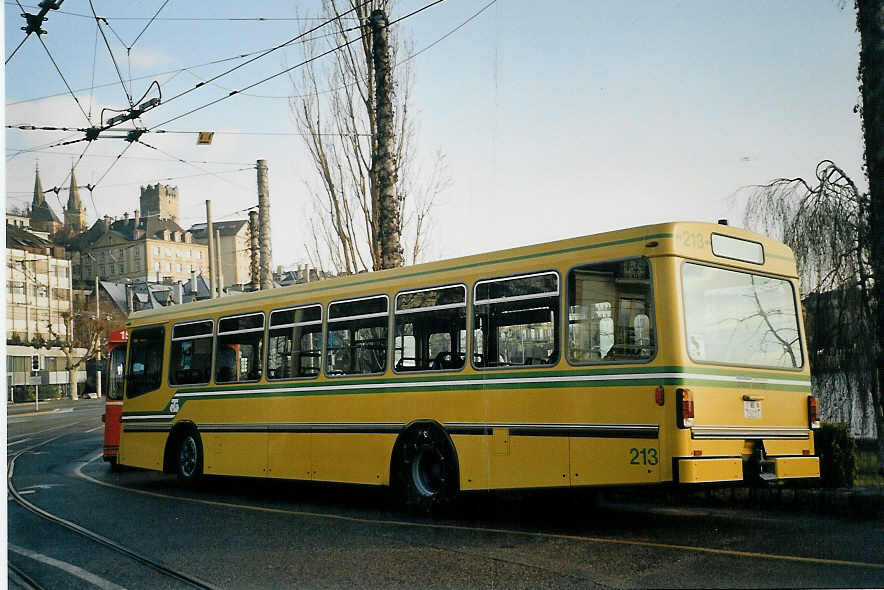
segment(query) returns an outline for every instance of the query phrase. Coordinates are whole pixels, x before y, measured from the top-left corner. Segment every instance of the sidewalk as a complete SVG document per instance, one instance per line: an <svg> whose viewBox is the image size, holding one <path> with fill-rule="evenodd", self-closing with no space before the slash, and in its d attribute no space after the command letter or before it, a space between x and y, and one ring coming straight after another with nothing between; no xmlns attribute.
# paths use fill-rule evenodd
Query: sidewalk
<svg viewBox="0 0 884 590"><path fill-rule="evenodd" d="M833 489L802 487L769 487L765 488L729 487L723 488L688 489L684 488L618 490L609 492L608 497L614 501L651 503L663 506L686 507L740 508L765 511L800 512L814 514L821 514L865 520L884 520L884 488L843 488Z"/></svg>

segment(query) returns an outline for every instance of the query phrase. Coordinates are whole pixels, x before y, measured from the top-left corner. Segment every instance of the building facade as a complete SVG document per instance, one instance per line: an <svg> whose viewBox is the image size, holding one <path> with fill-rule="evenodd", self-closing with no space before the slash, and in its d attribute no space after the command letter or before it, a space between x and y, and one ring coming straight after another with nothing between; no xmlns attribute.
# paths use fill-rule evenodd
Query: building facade
<svg viewBox="0 0 884 590"><path fill-rule="evenodd" d="M97 277L102 280L129 280L137 282L172 282L189 280L192 273L200 274L208 272L208 249L206 245L195 242L192 233L184 230L173 221L155 217L141 218L137 210L133 217L126 213L122 219L103 218L71 243L73 271L76 281L91 282Z"/></svg>
<svg viewBox="0 0 884 590"><path fill-rule="evenodd" d="M220 236L220 245L221 277L225 286L250 284L252 280L250 262L249 224L247 220L233 220L213 222L213 228ZM208 246L208 239L205 222L192 226L188 231L192 233L194 241Z"/></svg>
<svg viewBox="0 0 884 590"><path fill-rule="evenodd" d="M71 291L72 283L71 262L65 258L65 248L57 247L35 235L14 226L6 225L7 286L6 309L7 341L29 343L36 339L47 341L58 339L65 340L67 336L63 315L71 312L72 296Z"/></svg>

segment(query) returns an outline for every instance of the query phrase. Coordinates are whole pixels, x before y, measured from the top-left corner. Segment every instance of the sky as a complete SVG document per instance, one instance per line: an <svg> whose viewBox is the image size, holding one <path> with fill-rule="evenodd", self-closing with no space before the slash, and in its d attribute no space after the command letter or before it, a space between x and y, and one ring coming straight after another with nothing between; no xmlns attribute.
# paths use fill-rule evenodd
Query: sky
<svg viewBox="0 0 884 590"><path fill-rule="evenodd" d="M781 177L811 177L818 161L831 158L865 188L856 74L858 43L853 10L834 0L711 2L538 2L497 0L484 12L414 59L415 84L410 110L417 125L416 147L425 171L436 152L444 153L452 183L432 211L429 259L439 259L665 221L727 219L742 226L742 188ZM274 265L305 263L314 170L289 108L292 84L285 75L171 122L162 123L302 61L301 45L292 45L143 115L144 125L187 133L147 134L134 144L116 161L126 144L123 139L99 139L75 168L79 185L99 184L94 191L80 190L91 222L99 215L121 216L138 208L139 186L159 182L179 186L181 226L205 221L205 199L211 199L215 219L246 218L240 211L257 203L255 160L264 159L269 165ZM295 36L305 24L320 24L318 20L205 20L249 17L310 19L319 15L320 0L184 2L180 0L93 1L97 14L108 19L104 30L134 99L156 96L155 78L166 100L243 59L178 72L174 70L272 47ZM122 108L127 100L87 0L65 0L60 12L50 12L42 39L86 113L77 106L39 40L32 35L6 65L6 125L84 127L105 108ZM45 189L64 184L59 196L46 195L59 215L67 197L67 176L85 143L21 152L84 135L76 132L7 130L5 169L7 207L30 204L37 162ZM419 51L470 19L488 0L446 0L393 26ZM23 38L18 6L5 2L4 31L7 57ZM390 18L413 12L432 0L400 0ZM196 130L217 132L211 146L196 146Z"/></svg>

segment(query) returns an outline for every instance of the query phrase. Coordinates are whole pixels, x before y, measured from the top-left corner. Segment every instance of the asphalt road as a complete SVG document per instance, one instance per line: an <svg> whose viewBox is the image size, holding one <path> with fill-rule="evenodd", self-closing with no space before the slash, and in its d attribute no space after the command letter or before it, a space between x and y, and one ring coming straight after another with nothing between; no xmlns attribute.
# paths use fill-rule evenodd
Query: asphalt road
<svg viewBox="0 0 884 590"><path fill-rule="evenodd" d="M466 495L450 514L435 518L413 517L393 505L384 491L365 487L211 477L197 493L180 489L173 476L136 470L113 473L101 460L103 402L89 400L41 406L41 413L14 408L8 415L7 461L16 456L11 486L29 503L218 588L409 588L880 587L884 584L884 525L879 521L857 522L839 518L777 512L691 508L675 509L636 504L596 502L590 493L506 493ZM181 588L188 586L126 556L24 509L8 494L8 559L15 568L45 588ZM11 573L11 587L22 587Z"/></svg>

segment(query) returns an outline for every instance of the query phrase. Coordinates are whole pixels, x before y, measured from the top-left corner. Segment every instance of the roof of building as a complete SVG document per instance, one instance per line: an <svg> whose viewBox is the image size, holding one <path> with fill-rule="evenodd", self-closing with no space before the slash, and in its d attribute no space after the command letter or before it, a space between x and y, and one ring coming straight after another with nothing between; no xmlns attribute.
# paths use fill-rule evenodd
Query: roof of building
<svg viewBox="0 0 884 590"><path fill-rule="evenodd" d="M236 235L241 231L243 227L248 225L248 220L230 220L224 221L213 222L213 229L221 233L222 236ZM206 236L206 223L199 223L191 226L189 230L193 235L195 239L204 239Z"/></svg>
<svg viewBox="0 0 884 590"><path fill-rule="evenodd" d="M7 224L6 227L6 249L31 250L36 250L45 251L45 248L50 247L52 244L36 235L23 229Z"/></svg>
<svg viewBox="0 0 884 590"><path fill-rule="evenodd" d="M209 289L206 279L201 275L195 275L196 290L194 292L192 281L186 281L179 284L135 283L128 283L120 281L100 281L100 287L122 312L126 313L128 308L127 293L127 286L133 290L133 302L135 310L154 309L193 301L196 293L196 300L209 299Z"/></svg>
<svg viewBox="0 0 884 590"><path fill-rule="evenodd" d="M148 238L163 239L164 232L168 231L171 234L175 232L187 233L175 222L168 219L160 219L155 216L139 217L137 224L134 216L115 220L104 218L98 220L84 232L74 235L63 232L58 233L58 240L73 249L81 251L88 249L106 234L110 234L124 241L133 241Z"/></svg>

